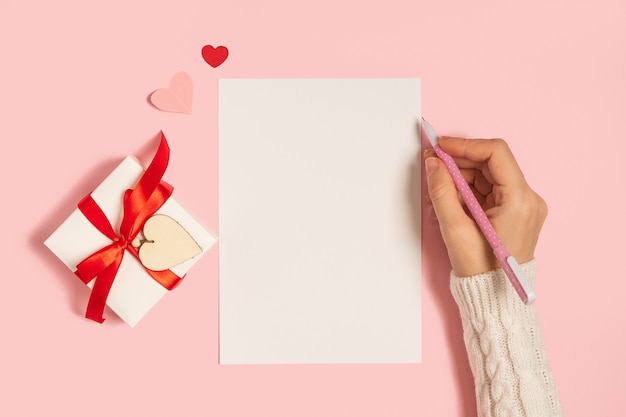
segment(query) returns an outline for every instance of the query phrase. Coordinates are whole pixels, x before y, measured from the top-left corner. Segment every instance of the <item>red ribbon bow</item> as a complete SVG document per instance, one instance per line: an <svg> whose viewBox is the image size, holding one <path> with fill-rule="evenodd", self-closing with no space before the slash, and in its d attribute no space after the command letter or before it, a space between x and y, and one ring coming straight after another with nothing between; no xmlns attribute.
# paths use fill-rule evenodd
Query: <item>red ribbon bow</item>
<svg viewBox="0 0 626 417"><path fill-rule="evenodd" d="M86 284L96 278L89 300L86 312L86 318L102 323L104 321L103 312L108 295L126 250L139 259L138 250L131 244L142 228L147 219L153 215L165 202L171 195L173 187L161 180L168 164L170 150L163 133L158 149L151 163L139 180L134 189L125 191L123 198L123 208L124 212L119 235L114 230L109 221L101 209L89 194L77 206L84 215L99 231L112 240L111 244L97 251L79 263L75 274ZM164 287L171 291L180 283L181 278L169 270L161 271L154 271L144 267L147 273Z"/></svg>

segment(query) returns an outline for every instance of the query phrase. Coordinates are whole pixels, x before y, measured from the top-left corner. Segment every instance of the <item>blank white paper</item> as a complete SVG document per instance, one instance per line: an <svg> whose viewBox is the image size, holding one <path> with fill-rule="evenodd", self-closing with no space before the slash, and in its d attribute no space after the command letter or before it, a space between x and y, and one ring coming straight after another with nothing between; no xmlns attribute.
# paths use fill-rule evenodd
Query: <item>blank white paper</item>
<svg viewBox="0 0 626 417"><path fill-rule="evenodd" d="M421 361L421 245L419 204L412 203L422 194L414 165L419 159L419 132L421 85L419 79L220 79L219 84L219 228L220 364L348 363L417 363Z"/></svg>

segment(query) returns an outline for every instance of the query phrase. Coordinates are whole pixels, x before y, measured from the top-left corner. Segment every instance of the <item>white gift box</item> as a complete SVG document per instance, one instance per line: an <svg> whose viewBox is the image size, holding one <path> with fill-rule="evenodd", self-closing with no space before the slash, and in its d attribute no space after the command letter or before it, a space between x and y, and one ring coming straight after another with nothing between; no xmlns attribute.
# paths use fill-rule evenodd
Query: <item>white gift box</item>
<svg viewBox="0 0 626 417"><path fill-rule="evenodd" d="M106 304L131 327L135 326L144 316L168 291L148 274L137 258L129 253L125 253L123 259L108 296ZM71 271L76 271L78 264L90 255L108 245L112 242L92 225L77 208L50 236L44 243ZM123 217L122 197L125 190L134 188L144 169L134 157L129 156L91 193L92 197L109 220L117 233ZM201 253L190 259L169 269L182 278L191 268L213 245L217 241L216 237L186 211L174 198L170 197L155 214L163 214L171 217L183 227L201 248ZM87 285L92 288L95 280Z"/></svg>

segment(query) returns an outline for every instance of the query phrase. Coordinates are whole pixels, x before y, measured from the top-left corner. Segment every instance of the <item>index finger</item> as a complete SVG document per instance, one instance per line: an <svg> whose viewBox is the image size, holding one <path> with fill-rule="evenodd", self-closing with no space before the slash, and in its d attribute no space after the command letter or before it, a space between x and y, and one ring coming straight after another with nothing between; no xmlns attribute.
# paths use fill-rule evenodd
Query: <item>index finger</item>
<svg viewBox="0 0 626 417"><path fill-rule="evenodd" d="M452 137L440 137L439 143L443 150L453 157L465 159L463 166L469 169L473 163L475 168L482 166L486 163L489 170L489 173L495 182L501 185L513 185L521 183L526 184L525 179L519 166L507 143L501 139L471 139Z"/></svg>

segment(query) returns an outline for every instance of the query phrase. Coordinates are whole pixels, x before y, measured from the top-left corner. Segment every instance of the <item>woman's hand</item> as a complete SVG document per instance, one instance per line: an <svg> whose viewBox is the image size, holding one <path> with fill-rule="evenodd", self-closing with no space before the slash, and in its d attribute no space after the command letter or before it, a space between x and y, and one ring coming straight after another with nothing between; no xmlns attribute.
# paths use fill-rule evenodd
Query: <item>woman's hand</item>
<svg viewBox="0 0 626 417"><path fill-rule="evenodd" d="M540 231L547 214L547 206L543 199L530 188L506 142L500 139L472 139L440 137L441 148L453 157L505 246L520 263L532 260ZM452 179L442 161L438 159L432 149L424 152L429 198L434 208L453 269L457 276L470 276L497 268L498 264L492 250L472 218L466 211L453 183Z"/></svg>

